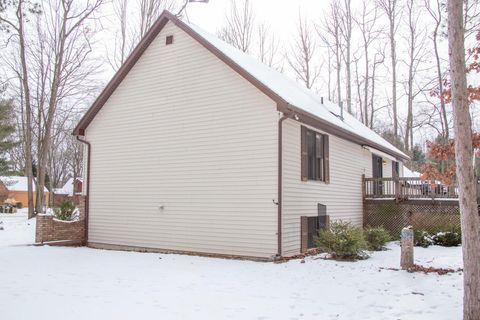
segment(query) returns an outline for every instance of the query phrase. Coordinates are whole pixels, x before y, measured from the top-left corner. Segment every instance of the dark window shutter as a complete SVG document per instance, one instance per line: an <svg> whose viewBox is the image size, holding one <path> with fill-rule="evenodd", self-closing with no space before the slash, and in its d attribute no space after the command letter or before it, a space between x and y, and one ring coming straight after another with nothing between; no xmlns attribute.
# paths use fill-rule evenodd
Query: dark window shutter
<svg viewBox="0 0 480 320"><path fill-rule="evenodd" d="M330 183L329 154L329 136L327 135L323 135L323 143L324 151L323 149L324 161L324 180L326 183Z"/></svg>
<svg viewBox="0 0 480 320"><path fill-rule="evenodd" d="M397 178L399 177L399 162L395 161L392 160L392 177Z"/></svg>
<svg viewBox="0 0 480 320"><path fill-rule="evenodd" d="M308 162L307 141L307 128L303 126L301 126L301 180L303 181L307 181L308 179Z"/></svg>

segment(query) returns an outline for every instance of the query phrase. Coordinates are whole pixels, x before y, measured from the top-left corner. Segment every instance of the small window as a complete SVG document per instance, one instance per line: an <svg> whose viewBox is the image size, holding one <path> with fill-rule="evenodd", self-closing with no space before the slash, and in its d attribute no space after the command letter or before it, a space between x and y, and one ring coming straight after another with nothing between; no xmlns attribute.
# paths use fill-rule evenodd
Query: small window
<svg viewBox="0 0 480 320"><path fill-rule="evenodd" d="M300 232L301 238L301 253L305 252L309 249L317 247L315 241L315 239L318 235L320 229L328 228L329 224L329 216L325 214L326 215L312 216L301 216L300 228L301 228Z"/></svg>
<svg viewBox="0 0 480 320"><path fill-rule="evenodd" d="M166 45L174 44L173 43L173 35L168 35L170 36L166 36Z"/></svg>
<svg viewBox="0 0 480 320"><path fill-rule="evenodd" d="M328 135L322 134L302 126L302 180L312 180L328 182L329 181L328 164Z"/></svg>

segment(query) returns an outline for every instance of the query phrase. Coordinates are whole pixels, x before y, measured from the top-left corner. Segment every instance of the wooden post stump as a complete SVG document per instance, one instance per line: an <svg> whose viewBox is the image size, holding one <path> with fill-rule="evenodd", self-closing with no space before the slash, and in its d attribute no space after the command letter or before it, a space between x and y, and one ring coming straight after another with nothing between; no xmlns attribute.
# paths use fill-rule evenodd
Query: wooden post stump
<svg viewBox="0 0 480 320"><path fill-rule="evenodd" d="M405 270L410 268L414 266L414 234L412 226L408 226L410 227L403 228L401 232L401 257L400 264L402 269Z"/></svg>

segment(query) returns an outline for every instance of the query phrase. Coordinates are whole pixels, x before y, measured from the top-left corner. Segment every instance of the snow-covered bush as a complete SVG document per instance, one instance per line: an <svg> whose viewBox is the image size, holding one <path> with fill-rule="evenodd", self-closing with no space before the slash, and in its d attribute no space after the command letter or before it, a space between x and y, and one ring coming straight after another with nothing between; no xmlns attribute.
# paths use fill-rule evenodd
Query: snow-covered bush
<svg viewBox="0 0 480 320"><path fill-rule="evenodd" d="M390 236L389 232L382 227L368 227L364 229L364 235L367 242L370 250L378 251L383 250L386 243L391 240L391 236Z"/></svg>
<svg viewBox="0 0 480 320"><path fill-rule="evenodd" d="M432 241L433 239L434 244L442 246L450 247L453 246L457 246L461 244L461 232L459 228L450 228L450 230L437 232L437 233L432 236Z"/></svg>
<svg viewBox="0 0 480 320"><path fill-rule="evenodd" d="M330 224L328 228L320 230L316 239L316 243L319 248L320 249L332 255L332 257L339 259L352 259L352 260L366 257L364 250L368 250L368 245L365 239L362 228L354 226L349 222L337 221Z"/></svg>
<svg viewBox="0 0 480 320"><path fill-rule="evenodd" d="M433 244L436 245L449 247L453 246L457 246L461 244L461 231L459 227L453 226L447 226L439 229L439 231L432 232L430 233L424 230L416 230L414 233L414 242L415 246L420 246L425 248Z"/></svg>
<svg viewBox="0 0 480 320"><path fill-rule="evenodd" d="M61 203L59 208L55 208L54 211L55 217L60 220L69 221L73 220L73 214L76 208L73 202L69 201L65 201Z"/></svg>
<svg viewBox="0 0 480 320"><path fill-rule="evenodd" d="M431 235L427 232L423 230L415 230L414 233L414 244L415 246L419 246L425 248L429 247L433 242Z"/></svg>

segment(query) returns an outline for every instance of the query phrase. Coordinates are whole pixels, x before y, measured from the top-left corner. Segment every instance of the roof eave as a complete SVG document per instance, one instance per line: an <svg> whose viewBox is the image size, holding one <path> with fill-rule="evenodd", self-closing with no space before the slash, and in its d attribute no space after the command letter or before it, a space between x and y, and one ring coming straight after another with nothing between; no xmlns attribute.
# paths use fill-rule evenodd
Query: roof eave
<svg viewBox="0 0 480 320"><path fill-rule="evenodd" d="M336 136L358 144L362 146L364 145L372 147L388 154L394 157L398 160L409 160L409 157L407 155L397 152L391 150L360 135L351 132L333 124L325 120L310 114L299 108L291 105L288 107L293 110L298 116L298 121L311 126L319 129Z"/></svg>

